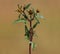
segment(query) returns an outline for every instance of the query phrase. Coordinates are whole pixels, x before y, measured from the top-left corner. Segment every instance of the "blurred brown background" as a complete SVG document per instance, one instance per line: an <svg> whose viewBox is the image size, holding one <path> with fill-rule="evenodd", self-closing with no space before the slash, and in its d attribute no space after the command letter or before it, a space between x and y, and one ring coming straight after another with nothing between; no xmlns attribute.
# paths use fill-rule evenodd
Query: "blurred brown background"
<svg viewBox="0 0 60 54"><path fill-rule="evenodd" d="M15 11L17 9L17 5L18 3L23 5L24 4L30 3L31 1L32 4L32 8L33 6L36 10L38 8L43 16L47 19L45 20L41 20L41 24L37 26L36 31L36 32L38 36L38 38L36 37L35 36L34 41L37 45L37 46L33 52L31 53L34 54L60 54L60 0L0 0L0 54L28 54L28 41L25 40L24 33L24 27L23 23L20 23L15 25L14 26L13 21L17 19L18 15Z"/></svg>

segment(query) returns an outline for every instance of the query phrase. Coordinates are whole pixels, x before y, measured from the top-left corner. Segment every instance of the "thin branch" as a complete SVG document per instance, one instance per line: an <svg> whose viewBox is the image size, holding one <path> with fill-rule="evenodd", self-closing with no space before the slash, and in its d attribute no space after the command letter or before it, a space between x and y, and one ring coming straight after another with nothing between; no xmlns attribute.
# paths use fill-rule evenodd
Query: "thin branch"
<svg viewBox="0 0 60 54"><path fill-rule="evenodd" d="M33 18L31 19L33 22L35 15L36 14L33 14Z"/></svg>
<svg viewBox="0 0 60 54"><path fill-rule="evenodd" d="M24 15L29 22L30 22L30 20L26 15L24 11L22 11L23 13L23 17Z"/></svg>

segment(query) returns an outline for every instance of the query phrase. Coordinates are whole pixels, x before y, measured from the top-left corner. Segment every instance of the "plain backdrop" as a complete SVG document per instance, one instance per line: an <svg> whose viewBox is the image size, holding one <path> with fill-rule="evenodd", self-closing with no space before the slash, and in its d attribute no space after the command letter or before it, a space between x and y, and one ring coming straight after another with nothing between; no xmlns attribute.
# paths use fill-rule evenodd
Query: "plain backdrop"
<svg viewBox="0 0 60 54"><path fill-rule="evenodd" d="M33 40L36 44L37 46L33 52L32 50L32 54L60 54L60 0L0 0L0 54L28 54L28 44L29 42L25 39L24 34L24 24L22 23L17 24L13 24L14 20L16 20L18 16L18 15L15 11L17 8L17 4L22 4L22 5L30 3L33 5L30 5L36 9L39 9L42 16L43 15L45 18L45 20L42 20L41 18L40 22L41 20L41 24L38 25L35 30L38 36L39 37L34 37L34 40Z"/></svg>

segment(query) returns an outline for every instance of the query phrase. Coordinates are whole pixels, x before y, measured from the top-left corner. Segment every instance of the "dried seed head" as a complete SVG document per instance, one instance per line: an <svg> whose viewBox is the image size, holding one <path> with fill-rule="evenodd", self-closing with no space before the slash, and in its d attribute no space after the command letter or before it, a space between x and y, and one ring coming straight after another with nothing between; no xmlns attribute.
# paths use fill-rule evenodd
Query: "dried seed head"
<svg viewBox="0 0 60 54"><path fill-rule="evenodd" d="M15 10L19 13L22 13L22 10L19 9Z"/></svg>
<svg viewBox="0 0 60 54"><path fill-rule="evenodd" d="M36 12L39 13L40 12L37 8Z"/></svg>
<svg viewBox="0 0 60 54"><path fill-rule="evenodd" d="M23 10L25 10L25 7L23 7Z"/></svg>
<svg viewBox="0 0 60 54"><path fill-rule="evenodd" d="M19 4L17 4L17 5L19 9Z"/></svg>
<svg viewBox="0 0 60 54"><path fill-rule="evenodd" d="M23 10L27 9L25 7L25 5L24 3Z"/></svg>
<svg viewBox="0 0 60 54"><path fill-rule="evenodd" d="M30 10L28 11L29 15L32 15L34 13L32 12L34 11Z"/></svg>

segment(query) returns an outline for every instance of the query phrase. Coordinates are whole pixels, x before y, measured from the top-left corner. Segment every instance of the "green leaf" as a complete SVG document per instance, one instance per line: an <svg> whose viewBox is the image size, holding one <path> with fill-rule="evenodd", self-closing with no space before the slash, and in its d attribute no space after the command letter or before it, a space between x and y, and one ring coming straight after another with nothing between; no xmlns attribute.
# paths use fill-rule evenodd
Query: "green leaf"
<svg viewBox="0 0 60 54"><path fill-rule="evenodd" d="M38 19L37 14L35 14L35 20L39 23L40 23Z"/></svg>
<svg viewBox="0 0 60 54"><path fill-rule="evenodd" d="M37 18L36 16L35 18L38 23L40 23L38 19Z"/></svg>
<svg viewBox="0 0 60 54"><path fill-rule="evenodd" d="M25 26L25 32L28 32L29 31L26 25Z"/></svg>
<svg viewBox="0 0 60 54"><path fill-rule="evenodd" d="M22 14L26 20L28 18L26 14Z"/></svg>
<svg viewBox="0 0 60 54"><path fill-rule="evenodd" d="M30 3L28 4L23 8L28 9L29 8L31 4Z"/></svg>
<svg viewBox="0 0 60 54"><path fill-rule="evenodd" d="M36 44L34 42L30 41L29 40L29 44L31 44L31 47L34 51L34 49L36 46Z"/></svg>
<svg viewBox="0 0 60 54"><path fill-rule="evenodd" d="M25 36L27 39L28 40L29 40L29 36L30 36L28 31L27 33L26 31Z"/></svg>
<svg viewBox="0 0 60 54"><path fill-rule="evenodd" d="M27 22L23 19L19 19L14 21L15 25L17 23L23 22L23 23Z"/></svg>
<svg viewBox="0 0 60 54"><path fill-rule="evenodd" d="M34 19L39 23L40 23L37 17L37 14L33 8L32 10L34 14Z"/></svg>
<svg viewBox="0 0 60 54"><path fill-rule="evenodd" d="M36 14L35 10L32 8L32 11L34 15L34 19L36 15Z"/></svg>
<svg viewBox="0 0 60 54"><path fill-rule="evenodd" d="M45 17L41 15L40 14L40 18L43 19Z"/></svg>
<svg viewBox="0 0 60 54"><path fill-rule="evenodd" d="M38 22L37 22L33 25L33 29L37 26Z"/></svg>
<svg viewBox="0 0 60 54"><path fill-rule="evenodd" d="M35 46L36 47L35 43L32 42L32 46L31 46L34 51Z"/></svg>
<svg viewBox="0 0 60 54"><path fill-rule="evenodd" d="M25 39L29 40L29 37L27 36L25 36Z"/></svg>
<svg viewBox="0 0 60 54"><path fill-rule="evenodd" d="M28 39L29 39L30 33L26 25L25 26L25 35L27 38Z"/></svg>
<svg viewBox="0 0 60 54"><path fill-rule="evenodd" d="M45 17L43 16L39 13L37 13L36 17L39 18L43 19Z"/></svg>

